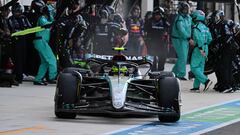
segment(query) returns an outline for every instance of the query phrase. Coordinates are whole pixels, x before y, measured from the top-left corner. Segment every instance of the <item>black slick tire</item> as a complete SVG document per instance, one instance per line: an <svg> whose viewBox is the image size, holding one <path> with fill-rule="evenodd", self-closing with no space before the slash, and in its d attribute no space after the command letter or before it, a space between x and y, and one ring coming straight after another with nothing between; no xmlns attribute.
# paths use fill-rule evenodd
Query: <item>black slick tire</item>
<svg viewBox="0 0 240 135"><path fill-rule="evenodd" d="M69 119L73 119L76 117L76 113L67 112L61 111L59 111L60 107L61 109L63 108L63 104L68 104L72 105L76 102L77 98L77 77L75 76L71 73L61 73L58 78L57 88L55 98L55 113L56 117L61 118Z"/></svg>
<svg viewBox="0 0 240 135"><path fill-rule="evenodd" d="M176 113L171 114L171 115L167 113L165 114L159 114L158 117L161 122L175 122L179 120L180 118L180 114L179 97L179 91L180 93L179 83L178 79L174 77L163 77L165 78L160 78L158 81L158 93L157 91L158 97L158 103L160 107L168 108L172 108Z"/></svg>

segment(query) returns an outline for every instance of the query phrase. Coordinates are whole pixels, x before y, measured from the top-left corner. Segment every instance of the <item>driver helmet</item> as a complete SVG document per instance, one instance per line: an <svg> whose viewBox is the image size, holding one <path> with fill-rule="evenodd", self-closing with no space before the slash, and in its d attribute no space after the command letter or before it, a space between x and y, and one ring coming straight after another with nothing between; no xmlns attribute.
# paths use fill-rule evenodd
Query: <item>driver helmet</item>
<svg viewBox="0 0 240 135"><path fill-rule="evenodd" d="M205 21L205 13L201 10L197 10L193 11L191 15L193 22L201 21Z"/></svg>
<svg viewBox="0 0 240 135"><path fill-rule="evenodd" d="M187 2L183 1L181 1L180 3L179 1L178 9L178 13L185 15L188 15L190 12L190 6Z"/></svg>

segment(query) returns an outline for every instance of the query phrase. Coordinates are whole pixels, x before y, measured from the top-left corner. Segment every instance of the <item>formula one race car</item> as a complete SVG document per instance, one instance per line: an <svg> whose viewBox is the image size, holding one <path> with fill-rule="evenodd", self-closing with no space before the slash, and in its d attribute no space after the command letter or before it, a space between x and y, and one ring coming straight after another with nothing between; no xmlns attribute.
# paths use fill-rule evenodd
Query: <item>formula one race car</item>
<svg viewBox="0 0 240 135"><path fill-rule="evenodd" d="M150 72L151 63L146 57L141 60L127 60L125 56L120 53L123 48L114 48L119 51L118 55L113 56L111 60L106 60L98 58L88 58L88 64L90 65L90 69L85 69L72 67L64 69L59 75L57 85L55 96L55 115L59 118L75 118L77 114L86 113L98 113L125 114L152 115L158 115L159 120L163 122L177 122L180 118L180 85L178 80L172 72ZM145 64L150 65L145 67L149 68L145 74L141 75L139 66ZM93 63L98 64L98 70L91 70L91 64Z"/></svg>

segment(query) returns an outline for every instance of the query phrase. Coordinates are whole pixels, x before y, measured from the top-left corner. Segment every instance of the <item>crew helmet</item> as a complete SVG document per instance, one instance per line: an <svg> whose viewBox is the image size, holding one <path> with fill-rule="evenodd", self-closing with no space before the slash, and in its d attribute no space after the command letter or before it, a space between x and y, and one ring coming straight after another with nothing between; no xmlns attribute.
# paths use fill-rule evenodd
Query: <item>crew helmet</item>
<svg viewBox="0 0 240 135"><path fill-rule="evenodd" d="M108 19L109 15L110 14L106 11L108 10L103 10L105 9L99 11L99 17L102 19Z"/></svg>
<svg viewBox="0 0 240 135"><path fill-rule="evenodd" d="M68 0L68 5L67 5L70 9L74 9L75 4L76 5L80 5L81 3L81 1L79 0Z"/></svg>
<svg viewBox="0 0 240 135"><path fill-rule="evenodd" d="M212 19L213 20L215 24L217 24L223 21L224 19L224 12L221 10L217 10L213 12Z"/></svg>
<svg viewBox="0 0 240 135"><path fill-rule="evenodd" d="M205 13L201 10L196 10L194 11L193 11L191 15L192 19L194 22L197 21L205 21Z"/></svg>
<svg viewBox="0 0 240 135"><path fill-rule="evenodd" d="M150 19L151 17L152 19L152 11L147 11L144 17L145 21Z"/></svg>
<svg viewBox="0 0 240 135"><path fill-rule="evenodd" d="M18 3L15 3L12 7L12 12L13 14L18 13L23 13L24 12L24 8L21 4L17 2Z"/></svg>
<svg viewBox="0 0 240 135"><path fill-rule="evenodd" d="M232 31L234 34L238 33L240 29L239 24L240 23L237 23L232 20L227 20L227 22L226 22L228 26Z"/></svg>
<svg viewBox="0 0 240 135"><path fill-rule="evenodd" d="M161 15L159 16L164 17L165 16L165 12L164 8L160 7L155 7L153 11L153 15Z"/></svg>
<svg viewBox="0 0 240 135"><path fill-rule="evenodd" d="M119 24L124 22L123 17L119 14L114 14L113 19L114 22L119 23Z"/></svg>
<svg viewBox="0 0 240 135"><path fill-rule="evenodd" d="M37 13L42 13L43 9L46 5L44 1L42 0L33 0L31 4L31 10L35 10L33 11Z"/></svg>
<svg viewBox="0 0 240 135"><path fill-rule="evenodd" d="M182 2L179 2L178 8L178 12L182 14L186 15L190 13L190 5L186 2L184 1L180 1Z"/></svg>

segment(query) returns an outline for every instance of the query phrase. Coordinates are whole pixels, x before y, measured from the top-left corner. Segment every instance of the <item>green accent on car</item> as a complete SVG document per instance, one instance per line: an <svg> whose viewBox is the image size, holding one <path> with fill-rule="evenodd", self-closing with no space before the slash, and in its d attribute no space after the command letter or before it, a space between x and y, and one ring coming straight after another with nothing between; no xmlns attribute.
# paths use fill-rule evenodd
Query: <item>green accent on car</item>
<svg viewBox="0 0 240 135"><path fill-rule="evenodd" d="M124 51L126 49L123 47L115 47L114 50L117 51Z"/></svg>
<svg viewBox="0 0 240 135"><path fill-rule="evenodd" d="M118 73L119 70L120 70L121 73L126 73L128 71L127 67L120 67L119 69L118 71L118 67L114 66L112 68L112 72L114 73Z"/></svg>
<svg viewBox="0 0 240 135"><path fill-rule="evenodd" d="M82 61L76 60L72 62L76 65L78 65L82 68L90 69L89 68L89 66L86 61Z"/></svg>

